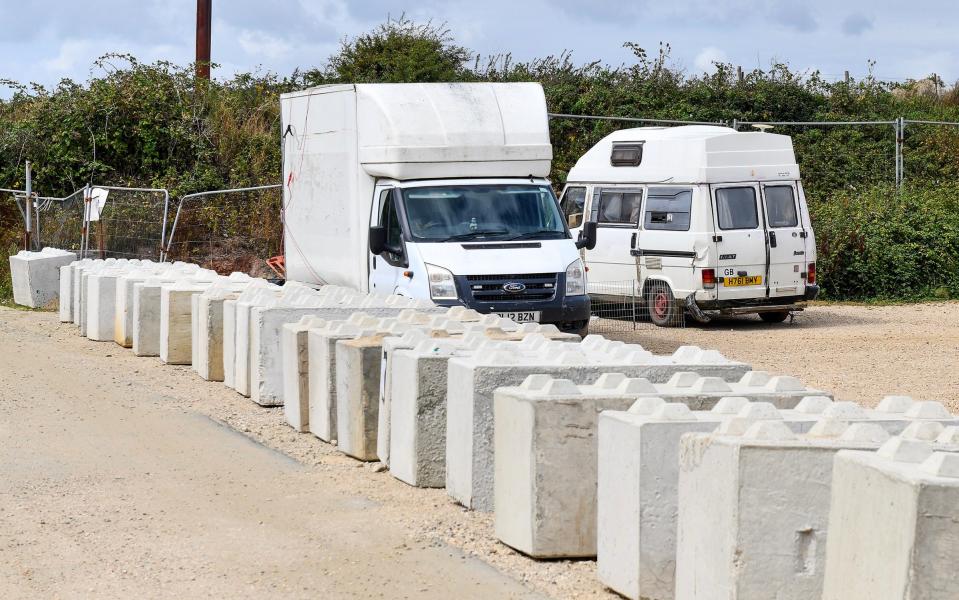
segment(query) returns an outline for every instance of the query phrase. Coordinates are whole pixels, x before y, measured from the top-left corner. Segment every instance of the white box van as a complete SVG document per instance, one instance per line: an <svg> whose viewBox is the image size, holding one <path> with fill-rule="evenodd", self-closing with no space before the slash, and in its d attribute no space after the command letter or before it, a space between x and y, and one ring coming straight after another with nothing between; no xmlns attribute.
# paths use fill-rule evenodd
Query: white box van
<svg viewBox="0 0 959 600"><path fill-rule="evenodd" d="M444 306L460 305L520 321L552 323L567 331L585 332L590 312L584 268L577 249L591 245L595 232L590 228L579 242L573 240L548 179L552 157L544 92L538 83L439 83L431 84L364 84L326 85L281 96L285 265L288 279L309 284L337 284L363 291L427 299Z"/></svg>
<svg viewBox="0 0 959 600"><path fill-rule="evenodd" d="M592 147L570 170L560 204L573 232L588 222L597 224L596 247L583 252L593 291L614 288L641 299L654 323L661 326L679 323L684 310L702 323L712 316L757 313L766 322L781 322L817 295L815 240L790 137L762 132L740 132L720 126L684 126L668 128L648 127L616 131ZM623 282L627 287L607 285L603 282Z"/></svg>

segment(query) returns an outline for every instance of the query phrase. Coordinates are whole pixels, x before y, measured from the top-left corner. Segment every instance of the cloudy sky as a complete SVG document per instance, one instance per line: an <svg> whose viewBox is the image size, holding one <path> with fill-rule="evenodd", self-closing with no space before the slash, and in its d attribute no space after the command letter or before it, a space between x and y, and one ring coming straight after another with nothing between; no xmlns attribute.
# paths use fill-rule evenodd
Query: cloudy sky
<svg viewBox="0 0 959 600"><path fill-rule="evenodd" d="M225 76L238 71L271 70L281 74L322 64L342 38L366 31L392 14L447 24L460 43L483 55L510 52L520 60L570 50L578 62L597 60L617 64L631 59L621 43L630 40L654 52L660 42L671 43L674 60L689 71L709 70L713 61L727 61L750 69L783 60L798 69L817 69L830 79L841 78L844 69L859 77L867 71L869 60L877 61L873 72L881 78L899 80L937 73L950 84L959 78L959 4L951 0L794 0L321 0L214 0L213 61L222 65L214 75ZM6 34L0 42L0 78L52 84L64 77L87 80L94 59L106 52L130 52L145 61L164 59L185 63L193 60L195 0L0 0L0 18Z"/></svg>

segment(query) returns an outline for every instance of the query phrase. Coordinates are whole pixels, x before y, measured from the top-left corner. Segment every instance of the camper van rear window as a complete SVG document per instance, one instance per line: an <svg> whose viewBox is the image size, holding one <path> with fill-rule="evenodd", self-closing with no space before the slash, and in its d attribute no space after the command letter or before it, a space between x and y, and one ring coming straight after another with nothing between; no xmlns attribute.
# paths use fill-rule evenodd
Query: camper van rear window
<svg viewBox="0 0 959 600"><path fill-rule="evenodd" d="M639 166L642 159L643 147L642 143L624 143L622 144L613 144L611 154L610 161L612 166L621 167L632 167Z"/></svg>

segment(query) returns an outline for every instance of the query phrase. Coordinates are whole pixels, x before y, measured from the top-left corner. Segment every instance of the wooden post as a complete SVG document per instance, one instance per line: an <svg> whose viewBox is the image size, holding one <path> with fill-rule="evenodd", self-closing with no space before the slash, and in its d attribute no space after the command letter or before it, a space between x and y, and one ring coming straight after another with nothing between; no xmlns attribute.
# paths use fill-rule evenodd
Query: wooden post
<svg viewBox="0 0 959 600"><path fill-rule="evenodd" d="M210 80L211 45L212 31L212 0L197 0L196 46L196 78Z"/></svg>

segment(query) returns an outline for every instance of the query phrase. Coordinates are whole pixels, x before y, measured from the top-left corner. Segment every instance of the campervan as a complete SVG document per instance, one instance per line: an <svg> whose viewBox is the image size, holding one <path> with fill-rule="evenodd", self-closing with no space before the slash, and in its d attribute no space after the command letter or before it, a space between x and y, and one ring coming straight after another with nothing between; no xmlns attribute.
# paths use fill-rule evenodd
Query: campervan
<svg viewBox="0 0 959 600"><path fill-rule="evenodd" d="M585 271L578 250L592 244L591 229L575 241L562 216L548 177L552 156L544 91L538 83L436 83L432 84L359 84L325 85L281 96L283 147L283 212L286 278L312 285L336 284L367 292L427 299L440 306L460 305L524 322L553 323L565 330L584 333L591 313Z"/></svg>
<svg viewBox="0 0 959 600"><path fill-rule="evenodd" d="M721 126L638 127L614 132L593 146L570 170L560 203L573 234L587 224L597 228L595 248L583 250L592 292L633 296L657 326L680 324L685 313L704 323L717 315L758 314L765 322L781 322L817 296L815 239L790 137L758 131L744 132Z"/></svg>

